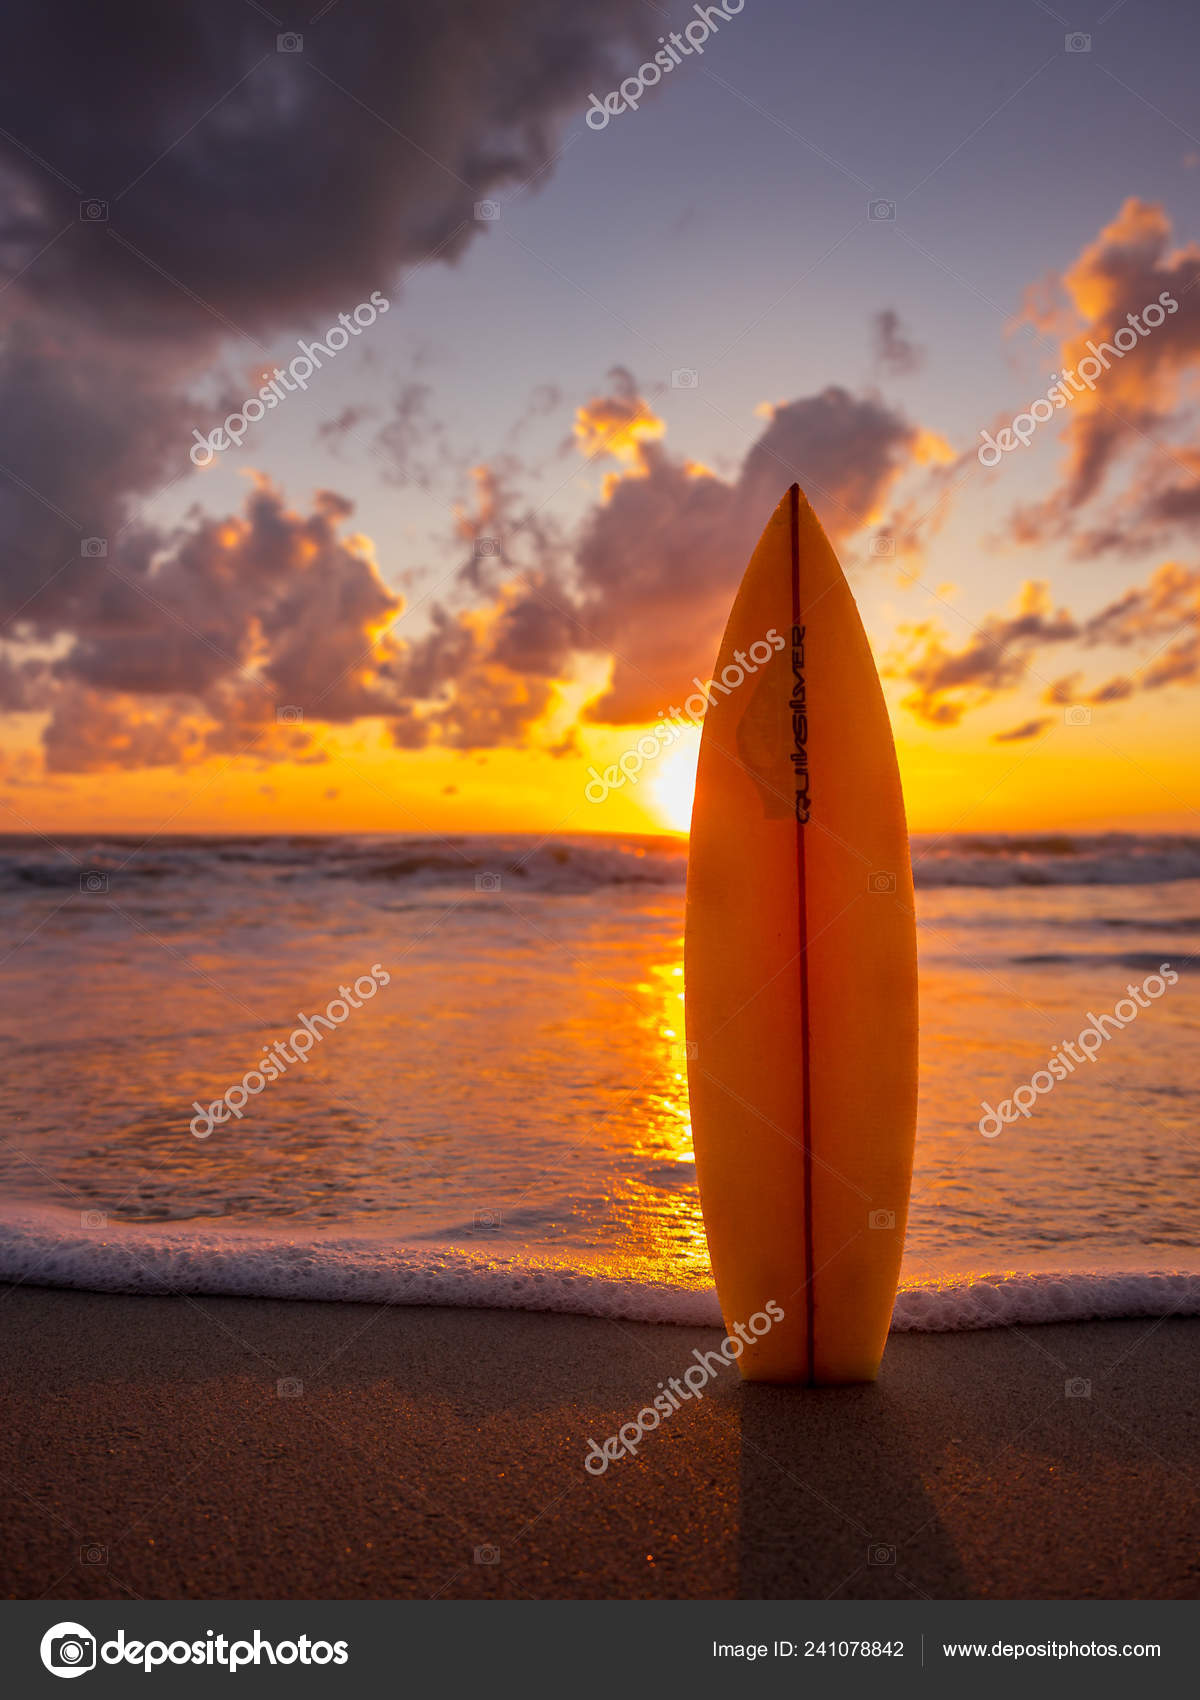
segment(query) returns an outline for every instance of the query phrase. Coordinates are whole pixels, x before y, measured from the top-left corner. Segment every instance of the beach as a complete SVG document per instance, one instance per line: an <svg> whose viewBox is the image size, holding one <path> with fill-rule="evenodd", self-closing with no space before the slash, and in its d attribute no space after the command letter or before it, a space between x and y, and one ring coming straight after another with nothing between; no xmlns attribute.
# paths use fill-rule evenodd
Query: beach
<svg viewBox="0 0 1200 1700"><path fill-rule="evenodd" d="M0 1457L11 1509L2 1580L6 1597L62 1599L197 1598L1187 1598L1199 1589L1200 1419L1193 1396L1200 1322L1168 1318L893 1335L876 1385L814 1391L742 1385L731 1368L598 1477L583 1468L589 1436L601 1442L648 1404L657 1386L720 1343L720 1330L536 1313L227 1298L89 1294L22 1285L4 1296L8 1353Z"/></svg>

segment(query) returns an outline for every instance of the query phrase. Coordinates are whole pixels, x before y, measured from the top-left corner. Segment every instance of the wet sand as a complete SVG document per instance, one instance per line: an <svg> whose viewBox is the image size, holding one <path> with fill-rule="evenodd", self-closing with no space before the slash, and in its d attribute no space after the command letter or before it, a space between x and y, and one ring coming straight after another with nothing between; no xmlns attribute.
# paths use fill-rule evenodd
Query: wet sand
<svg viewBox="0 0 1200 1700"><path fill-rule="evenodd" d="M0 1467L5 1483L4 1594L22 1598L690 1598L1193 1598L1200 1589L1200 1401L1195 1397L1200 1321L1103 1322L894 1337L876 1386L814 1391L743 1387L730 1370L598 1478L583 1469L589 1436L603 1441L721 1336L715 1331L545 1314L227 1299L96 1295L21 1286L3 1297L4 1359Z"/></svg>

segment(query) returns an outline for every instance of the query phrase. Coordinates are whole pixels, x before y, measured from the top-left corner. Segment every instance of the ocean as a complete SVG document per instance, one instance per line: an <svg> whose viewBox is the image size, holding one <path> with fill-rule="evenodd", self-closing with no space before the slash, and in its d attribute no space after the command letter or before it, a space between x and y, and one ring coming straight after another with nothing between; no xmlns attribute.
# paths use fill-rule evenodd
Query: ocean
<svg viewBox="0 0 1200 1700"><path fill-rule="evenodd" d="M536 1308L677 1322L717 1321L690 1144L682 1013L682 932L687 843L675 837L358 837L0 840L5 925L0 1133L0 1277L96 1290L207 1293ZM1090 1316L1200 1314L1200 1140L1193 1112L1200 1002L1200 838L1177 836L949 836L913 839L921 968L922 1081L913 1198L895 1327L941 1328ZM1014 1121L985 1117L1037 1077Z"/></svg>

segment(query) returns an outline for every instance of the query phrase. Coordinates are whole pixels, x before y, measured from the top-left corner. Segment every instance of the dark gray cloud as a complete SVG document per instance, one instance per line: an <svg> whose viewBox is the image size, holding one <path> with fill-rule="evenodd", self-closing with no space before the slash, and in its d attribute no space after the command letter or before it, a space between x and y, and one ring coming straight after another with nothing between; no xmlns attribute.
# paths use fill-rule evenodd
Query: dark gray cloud
<svg viewBox="0 0 1200 1700"><path fill-rule="evenodd" d="M907 333L894 309L888 308L876 313L872 320L873 357L877 369L886 376L897 377L909 376L924 364L924 351Z"/></svg>
<svg viewBox="0 0 1200 1700"><path fill-rule="evenodd" d="M6 128L18 143L3 154L12 208L2 233L9 262L19 266L69 226L32 270L40 298L90 318L108 334L211 334L218 315L257 334L314 312L347 307L393 277L399 267L459 253L477 230L474 203L543 169L554 152L558 116L581 109L589 88L656 27L637 0L565 7L557 0L344 1L303 30L301 51L278 51L276 23L243 0L120 0L102 7L85 0L16 0L6 8L1 79ZM80 197L108 204L108 223L80 221Z"/></svg>
<svg viewBox="0 0 1200 1700"><path fill-rule="evenodd" d="M6 136L0 139L0 258L11 280L0 298L0 619L6 638L54 640L61 663L40 682L56 694L48 747L57 766L127 750L129 761L169 759L179 702L228 711L235 736L246 725L244 699L228 700L227 667L259 664L283 693L320 699L331 720L395 701L394 683L363 685L350 659L390 594L348 562L349 549L303 533L330 520L327 504L301 523L260 504L249 517L251 542L236 549L246 580L216 582L219 523L198 515L190 535L159 536L137 526L138 503L184 472L197 409L187 392L227 356L243 364L283 330L318 330L420 264L452 262L488 224L475 219L475 204L545 173L565 114L581 111L589 88L606 85L656 29L641 0L609 0L571 9L554 0L394 0L387 5L344 0L280 52L277 25L245 0L119 0L111 5L13 0L0 27L0 87ZM409 392L384 424L382 450L400 474L427 475L412 459L424 399ZM97 720L96 751L79 749L61 705L78 691L114 702ZM322 569L301 571L277 553L288 543L316 548ZM108 722L123 716L139 729L124 741ZM87 538L103 539L107 555L80 551ZM145 705L157 693L165 705L157 721ZM329 685L343 666L354 683Z"/></svg>
<svg viewBox="0 0 1200 1700"><path fill-rule="evenodd" d="M993 734L992 741L1000 743L1026 741L1041 735L1054 723L1050 718L1035 718L1019 724L1011 728Z"/></svg>

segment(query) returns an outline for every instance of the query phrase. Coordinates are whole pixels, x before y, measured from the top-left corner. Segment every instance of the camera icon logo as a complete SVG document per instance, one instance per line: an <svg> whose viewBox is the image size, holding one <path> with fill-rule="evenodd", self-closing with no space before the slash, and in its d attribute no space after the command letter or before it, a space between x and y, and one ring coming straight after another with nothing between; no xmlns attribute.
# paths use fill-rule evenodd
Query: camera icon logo
<svg viewBox="0 0 1200 1700"><path fill-rule="evenodd" d="M1064 711L1064 723L1069 726L1085 726L1090 724L1092 719L1092 712L1090 707L1079 705L1073 705Z"/></svg>
<svg viewBox="0 0 1200 1700"><path fill-rule="evenodd" d="M501 207L499 203L492 200L482 200L474 204L474 218L480 222L494 222L500 219L501 213Z"/></svg>
<svg viewBox="0 0 1200 1700"><path fill-rule="evenodd" d="M303 1394L303 1381L299 1378L293 1377L279 1378L276 1384L278 1398L300 1398Z"/></svg>
<svg viewBox="0 0 1200 1700"><path fill-rule="evenodd" d="M277 51L281 53L301 53L303 49L303 35L292 32L286 32L277 35Z"/></svg>
<svg viewBox="0 0 1200 1700"><path fill-rule="evenodd" d="M896 202L888 200L878 199L868 203L867 215L869 220L878 221L896 221Z"/></svg>
<svg viewBox="0 0 1200 1700"><path fill-rule="evenodd" d="M489 1544L474 1548L474 1563L478 1565L496 1565L500 1563L501 1555L499 1548Z"/></svg>
<svg viewBox="0 0 1200 1700"><path fill-rule="evenodd" d="M479 537L474 540L473 552L476 557L499 557L502 553L502 548L500 540L490 537Z"/></svg>
<svg viewBox="0 0 1200 1700"><path fill-rule="evenodd" d="M81 1212L80 1220L82 1228L92 1230L103 1229L107 1226L108 1218L105 1212L94 1210L86 1210Z"/></svg>
<svg viewBox="0 0 1200 1700"><path fill-rule="evenodd" d="M868 1566L875 1566L893 1565L896 1563L897 1549L894 1545L874 1544L868 1548Z"/></svg>
<svg viewBox="0 0 1200 1700"><path fill-rule="evenodd" d="M476 1229L492 1229L499 1228L502 1224L502 1215L500 1209L485 1208L474 1211L474 1225Z"/></svg>
<svg viewBox="0 0 1200 1700"><path fill-rule="evenodd" d="M481 893L493 893L502 890L502 878L499 874L489 873L476 874L474 881L475 891Z"/></svg>
<svg viewBox="0 0 1200 1700"><path fill-rule="evenodd" d="M80 1547L79 1563L92 1566L106 1566L108 1562L108 1549L100 1544L90 1543Z"/></svg>
<svg viewBox="0 0 1200 1700"><path fill-rule="evenodd" d="M80 877L80 888L81 892L92 894L103 894L108 892L110 883L108 873L100 870L86 870Z"/></svg>
<svg viewBox="0 0 1200 1700"><path fill-rule="evenodd" d="M870 1212L868 1218L869 1229L881 1231L894 1230L896 1225L895 1211L879 1209Z"/></svg>
<svg viewBox="0 0 1200 1700"><path fill-rule="evenodd" d="M1064 1395L1068 1398L1091 1398L1092 1392L1092 1382L1088 1379L1075 1377L1067 1379L1064 1385Z"/></svg>
<svg viewBox="0 0 1200 1700"><path fill-rule="evenodd" d="M80 545L80 553L83 558L105 558L107 554L107 539L91 537L82 539Z"/></svg>
<svg viewBox="0 0 1200 1700"><path fill-rule="evenodd" d="M671 378L671 386L675 389L694 389L698 387L699 381L699 375L697 369L687 368L672 369Z"/></svg>
<svg viewBox="0 0 1200 1700"><path fill-rule="evenodd" d="M880 535L871 539L869 545L869 554L874 557L893 557L895 553L895 540L890 536Z"/></svg>
<svg viewBox="0 0 1200 1700"><path fill-rule="evenodd" d="M894 873L887 871L875 871L868 877L868 892L875 894L887 894L896 892L897 881Z"/></svg>
<svg viewBox="0 0 1200 1700"><path fill-rule="evenodd" d="M92 223L108 223L109 211L109 205L106 201L94 199L84 199L79 204L79 218L81 222Z"/></svg>
<svg viewBox="0 0 1200 1700"><path fill-rule="evenodd" d="M82 1625L71 1622L59 1622L46 1631L40 1643L40 1657L45 1668L57 1676L70 1679L96 1667L96 1640Z"/></svg>
<svg viewBox="0 0 1200 1700"><path fill-rule="evenodd" d="M299 724L303 722L304 714L302 707L294 705L285 705L277 707L275 717L278 724Z"/></svg>
<svg viewBox="0 0 1200 1700"><path fill-rule="evenodd" d="M1092 49L1092 38L1090 34L1074 32L1065 35L1065 52L1070 53L1089 53Z"/></svg>

